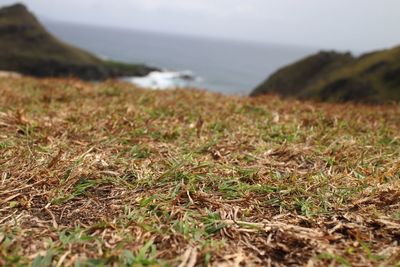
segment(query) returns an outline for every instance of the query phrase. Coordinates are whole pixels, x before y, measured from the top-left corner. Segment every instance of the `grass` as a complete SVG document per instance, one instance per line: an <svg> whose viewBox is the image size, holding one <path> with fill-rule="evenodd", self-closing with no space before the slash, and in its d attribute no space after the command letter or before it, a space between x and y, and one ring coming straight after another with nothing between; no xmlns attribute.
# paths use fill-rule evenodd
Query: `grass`
<svg viewBox="0 0 400 267"><path fill-rule="evenodd" d="M111 82L93 84L72 80L8 79L0 79L0 266L164 266L218 266L222 265L299 266L310 264L317 266L400 266L400 227L400 109L399 105L375 106L344 104L323 104L280 99L272 96L253 98L224 96L196 90L151 91L139 89L127 84Z"/></svg>

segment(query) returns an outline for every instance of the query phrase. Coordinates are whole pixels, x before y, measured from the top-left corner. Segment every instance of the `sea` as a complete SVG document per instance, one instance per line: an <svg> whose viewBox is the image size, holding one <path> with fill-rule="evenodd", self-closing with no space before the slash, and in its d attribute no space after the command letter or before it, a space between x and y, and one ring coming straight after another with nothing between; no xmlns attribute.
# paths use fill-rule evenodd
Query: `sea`
<svg viewBox="0 0 400 267"><path fill-rule="evenodd" d="M51 21L43 21L48 30L60 39L64 41L92 52L102 58L130 63L141 63L161 69L162 71L152 73L145 77L122 77L127 81L146 88L163 89L178 87L193 87L226 94L247 95L258 85L280 68L318 50L314 48L253 42L203 37L141 31L141 30L124 29L74 24Z"/></svg>

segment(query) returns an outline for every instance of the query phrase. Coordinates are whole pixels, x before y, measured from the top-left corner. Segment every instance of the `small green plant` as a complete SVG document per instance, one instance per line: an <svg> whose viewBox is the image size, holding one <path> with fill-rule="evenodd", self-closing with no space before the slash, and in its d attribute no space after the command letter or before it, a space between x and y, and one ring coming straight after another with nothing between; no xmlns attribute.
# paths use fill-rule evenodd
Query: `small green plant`
<svg viewBox="0 0 400 267"><path fill-rule="evenodd" d="M52 266L52 264L53 254L54 254L52 250L48 250L44 256L40 255L37 256L33 261L31 266L34 267L48 267Z"/></svg>
<svg viewBox="0 0 400 267"><path fill-rule="evenodd" d="M323 253L319 254L318 258L324 260L334 261L344 266L348 267L352 267L353 265L345 258L341 256L330 253Z"/></svg>
<svg viewBox="0 0 400 267"><path fill-rule="evenodd" d="M157 253L156 246L154 245L152 240L150 240L142 247L141 247L137 253L133 253L132 251L128 251L128 250L123 251L119 258L119 262L124 266L149 266L158 264L159 262L157 259Z"/></svg>

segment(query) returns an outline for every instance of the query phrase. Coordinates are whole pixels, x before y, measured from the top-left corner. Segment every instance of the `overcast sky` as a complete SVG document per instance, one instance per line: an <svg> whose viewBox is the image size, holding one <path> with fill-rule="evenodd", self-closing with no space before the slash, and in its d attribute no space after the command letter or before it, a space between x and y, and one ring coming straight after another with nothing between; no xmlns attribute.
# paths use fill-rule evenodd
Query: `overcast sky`
<svg viewBox="0 0 400 267"><path fill-rule="evenodd" d="M247 40L255 40L265 42L304 45L322 48L347 49L362 51L393 46L400 43L400 0L111 0L26 0L21 2L26 3L30 9L41 17L55 20L156 31L200 35L214 36ZM13 0L0 0L1 5L13 3Z"/></svg>

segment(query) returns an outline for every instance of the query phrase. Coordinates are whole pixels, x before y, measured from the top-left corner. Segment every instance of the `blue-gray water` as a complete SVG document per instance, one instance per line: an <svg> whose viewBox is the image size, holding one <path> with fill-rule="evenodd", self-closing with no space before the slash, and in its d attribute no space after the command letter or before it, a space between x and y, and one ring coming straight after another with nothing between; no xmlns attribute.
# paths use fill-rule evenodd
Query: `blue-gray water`
<svg viewBox="0 0 400 267"><path fill-rule="evenodd" d="M88 50L100 56L133 63L143 63L161 68L178 71L189 70L202 79L194 85L208 90L231 94L247 94L272 73L281 67L314 52L316 49L282 45L274 45L203 38L154 33L123 29L119 29L44 21L45 25L54 35L67 42Z"/></svg>

